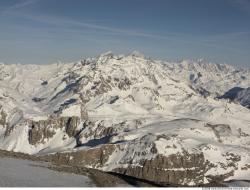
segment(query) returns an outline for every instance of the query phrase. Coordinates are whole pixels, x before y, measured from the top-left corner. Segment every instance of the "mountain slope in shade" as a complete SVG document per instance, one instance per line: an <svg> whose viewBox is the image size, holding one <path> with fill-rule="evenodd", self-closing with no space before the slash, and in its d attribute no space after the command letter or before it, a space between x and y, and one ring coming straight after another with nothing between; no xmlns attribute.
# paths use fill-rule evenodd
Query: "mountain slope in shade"
<svg viewBox="0 0 250 190"><path fill-rule="evenodd" d="M250 155L249 151L250 137L250 110L238 104L215 98L221 96L234 87L246 88L250 86L250 70L239 70L231 66L207 63L201 60L195 61L184 61L180 63L171 63L148 58L138 53L133 53L127 56L117 55L108 52L95 58L84 59L75 63L43 65L0 65L0 149L17 151L53 158L64 164L80 165L107 171L111 171L159 183L185 185L196 185L226 180L250 178Z"/></svg>
<svg viewBox="0 0 250 190"><path fill-rule="evenodd" d="M228 99L232 101L233 101L237 102L246 107L250 109L250 88L246 88L246 89L238 87L233 87L235 88L231 89L222 96L218 98Z"/></svg>

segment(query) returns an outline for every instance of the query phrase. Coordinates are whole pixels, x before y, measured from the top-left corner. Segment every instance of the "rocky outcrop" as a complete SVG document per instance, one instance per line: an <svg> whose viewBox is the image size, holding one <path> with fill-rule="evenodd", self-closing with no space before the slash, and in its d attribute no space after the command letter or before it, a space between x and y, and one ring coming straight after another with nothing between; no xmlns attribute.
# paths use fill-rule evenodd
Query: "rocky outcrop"
<svg viewBox="0 0 250 190"><path fill-rule="evenodd" d="M203 153L197 154L192 154L184 151L183 154L175 154L168 156L158 155L154 158L148 160L146 159L141 160L136 164L132 164L133 161L127 161L126 167L117 167L113 169L105 171L112 172L145 180L153 182L159 185L181 185L186 186L193 185L195 186L204 184L204 180L210 179L211 184L215 179L206 176L206 172L213 166L210 162L205 159ZM112 154L120 149L119 145L107 144L100 147L86 150L79 151L68 153L59 153L42 156L42 159L51 161L56 164L64 165L77 166L82 166L91 168L100 169L108 165L108 160ZM221 178L215 182L217 183L223 181L227 177L231 175L231 173L219 176Z"/></svg>
<svg viewBox="0 0 250 190"><path fill-rule="evenodd" d="M89 139L90 137L90 140L97 139L99 139L111 136L116 133L116 131L115 127L105 127L101 122L95 126L96 125L92 122L87 120L83 123L83 129L87 128L87 130L79 134L79 138L83 137L85 139ZM78 142L81 144L83 144L80 141Z"/></svg>
<svg viewBox="0 0 250 190"><path fill-rule="evenodd" d="M11 126L8 122L5 126L5 128L4 137L8 137L14 129L14 126Z"/></svg>
<svg viewBox="0 0 250 190"><path fill-rule="evenodd" d="M35 145L41 143L45 143L46 141L47 140L51 138L56 134L56 130L59 129L64 129L66 133L69 137L75 137L79 132L80 131L76 128L79 126L80 122L80 118L76 117L62 117L45 120L37 121L30 121L29 125L30 127L28 135L29 137L29 143L33 145Z"/></svg>
<svg viewBox="0 0 250 190"><path fill-rule="evenodd" d="M114 79L116 84L120 90L125 90L129 89L132 83L126 76L124 79L121 79L117 78L119 79L116 78Z"/></svg>
<svg viewBox="0 0 250 190"><path fill-rule="evenodd" d="M1 110L1 105L0 108L1 112L0 110L0 125L4 127L6 126L7 120L7 114L2 110Z"/></svg>
<svg viewBox="0 0 250 190"><path fill-rule="evenodd" d="M118 168L114 169L114 171L125 175L132 176L142 179L147 179L145 180L153 181L159 184L166 184L197 185L204 183L205 174L209 167L209 162L205 160L203 154L190 154L186 152L183 154L177 154L171 155L167 157L162 155L158 155L154 158L150 160L142 160L136 165L130 165L125 168Z"/></svg>
<svg viewBox="0 0 250 190"><path fill-rule="evenodd" d="M77 117L70 117L65 119L67 120L66 124L66 133L67 133L69 137L74 137L81 131L76 128L78 127L80 123L80 119Z"/></svg>
<svg viewBox="0 0 250 190"><path fill-rule="evenodd" d="M107 161L112 153L115 151L116 147L115 145L107 145L109 144L99 147L101 148L96 148L85 150L73 152L63 153L59 153L47 155L42 156L43 159L52 161L53 163L65 165L65 164L75 166L82 166L86 167L95 168L102 167Z"/></svg>

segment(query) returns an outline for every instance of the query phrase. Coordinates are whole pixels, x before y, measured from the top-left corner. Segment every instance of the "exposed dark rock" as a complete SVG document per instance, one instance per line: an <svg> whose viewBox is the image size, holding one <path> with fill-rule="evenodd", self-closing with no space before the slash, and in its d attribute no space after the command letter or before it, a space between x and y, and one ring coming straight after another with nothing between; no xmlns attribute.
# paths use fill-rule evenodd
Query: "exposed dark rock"
<svg viewBox="0 0 250 190"><path fill-rule="evenodd" d="M58 117L60 118L55 118L46 120L36 121L30 121L29 127L30 125L29 134L29 143L33 145L35 145L41 143L45 143L47 139L48 139L52 138L55 134L55 130L58 129L65 129L65 130L69 137L75 137L79 132L77 129L77 128L80 123L80 118L76 117Z"/></svg>
<svg viewBox="0 0 250 190"><path fill-rule="evenodd" d="M48 81L44 81L40 84L44 86L48 84Z"/></svg>
<svg viewBox="0 0 250 190"><path fill-rule="evenodd" d="M250 164L247 164L242 167L240 168L243 170L250 170Z"/></svg>
<svg viewBox="0 0 250 190"><path fill-rule="evenodd" d="M92 63L88 61L84 59L85 60L81 60L81 64L84 66L91 64Z"/></svg>
<svg viewBox="0 0 250 190"><path fill-rule="evenodd" d="M1 124L4 128L6 126L7 120L7 114L2 110L1 110L1 106L0 107L1 112L0 113L0 126Z"/></svg>
<svg viewBox="0 0 250 190"><path fill-rule="evenodd" d="M233 170L225 174L221 175L214 175L213 176L211 175L206 177L210 179L210 183L213 183L220 184L227 178L234 175L234 171Z"/></svg>
<svg viewBox="0 0 250 190"><path fill-rule="evenodd" d="M80 123L80 119L77 117L72 117L68 118L66 125L66 133L67 133L69 137L74 137L79 133L79 129L78 131L77 128Z"/></svg>
<svg viewBox="0 0 250 190"><path fill-rule="evenodd" d="M67 153L59 153L47 155L41 157L47 160L51 160L54 164L55 163L63 165L83 166L87 167L94 168L102 167L107 161L110 155L115 151L116 145L111 145L107 144L97 148L73 152Z"/></svg>
<svg viewBox="0 0 250 190"><path fill-rule="evenodd" d="M132 95L128 95L127 97L126 100L127 98L133 100L131 101L135 102L135 100L133 96Z"/></svg>
<svg viewBox="0 0 250 190"><path fill-rule="evenodd" d="M127 168L117 168L113 171L120 173L131 176L155 182L159 184L178 184L187 185L192 182L197 185L199 184L203 184L205 172L209 169L209 165L207 161L205 161L203 154L191 154L187 153L181 154L177 154L166 157L161 155L157 155L154 159L148 160L141 160L138 166L129 165Z"/></svg>
<svg viewBox="0 0 250 190"><path fill-rule="evenodd" d="M209 97L210 96L210 92L205 89L201 87L199 88L197 88L196 91L204 97Z"/></svg>
<svg viewBox="0 0 250 190"><path fill-rule="evenodd" d="M249 137L250 135L244 132L243 132L241 128L238 129L238 130L240 137Z"/></svg>
<svg viewBox="0 0 250 190"><path fill-rule="evenodd" d="M32 124L31 129L30 129L28 134L29 136L28 140L31 145L37 145L35 144L45 143L45 140L50 138L54 136L55 135L55 131L54 133L53 129L49 128L45 123L37 122L36 124L34 123Z"/></svg>
<svg viewBox="0 0 250 190"><path fill-rule="evenodd" d="M230 167L234 167L236 169L238 168L238 164L237 164L240 160L241 162L241 156L228 152L222 156L226 157L227 162L228 160L228 165L227 163L226 168Z"/></svg>
<svg viewBox="0 0 250 190"><path fill-rule="evenodd" d="M128 161L126 163L126 168L118 167L112 170L112 172L145 180L153 182L159 185L173 184L177 185L187 185L191 184L195 186L199 185L203 185L205 177L207 177L210 179L210 183L217 183L221 182L228 177L232 175L232 172L213 178L213 176L205 176L205 174L212 166L204 157L203 153L197 154L192 154L184 151L182 154L175 154L168 156L158 155L154 158L149 160L141 160L135 165ZM119 145L111 144L107 144L102 146L86 150L79 151L68 153L59 153L42 156L45 160L49 160L55 163L63 165L76 166L81 166L99 169L98 168L105 166L107 161L112 154L114 152L120 149Z"/></svg>
<svg viewBox="0 0 250 190"><path fill-rule="evenodd" d="M205 89L201 87L197 88L195 88L191 85L188 86L197 93L206 98L207 97L209 97L211 95L210 92Z"/></svg>
<svg viewBox="0 0 250 190"><path fill-rule="evenodd" d="M108 102L110 104L112 104L116 102L119 98L119 96L112 96Z"/></svg>
<svg viewBox="0 0 250 190"><path fill-rule="evenodd" d="M124 79L114 78L115 85L121 90L128 90L130 87L132 83L129 79L130 78L125 77Z"/></svg>
<svg viewBox="0 0 250 190"><path fill-rule="evenodd" d="M47 98L41 98L35 97L31 99L35 102L40 102L46 99Z"/></svg>
<svg viewBox="0 0 250 190"><path fill-rule="evenodd" d="M14 129L14 126L11 126L8 122L5 126L6 128L4 133L4 137L8 137Z"/></svg>
<svg viewBox="0 0 250 190"><path fill-rule="evenodd" d="M112 136L112 135L116 134L116 129L113 127L105 127L102 123L101 121L95 128L94 123L93 123L89 121L85 121L83 125L83 126L87 127L88 125L88 131L84 131L84 133L81 133L80 136L84 136L86 138L92 137L92 139L99 139ZM83 143L79 142L79 146L80 145Z"/></svg>
<svg viewBox="0 0 250 190"><path fill-rule="evenodd" d="M72 99L67 100L62 104L60 105L63 107L65 107L69 105L77 102L77 99L72 98Z"/></svg>

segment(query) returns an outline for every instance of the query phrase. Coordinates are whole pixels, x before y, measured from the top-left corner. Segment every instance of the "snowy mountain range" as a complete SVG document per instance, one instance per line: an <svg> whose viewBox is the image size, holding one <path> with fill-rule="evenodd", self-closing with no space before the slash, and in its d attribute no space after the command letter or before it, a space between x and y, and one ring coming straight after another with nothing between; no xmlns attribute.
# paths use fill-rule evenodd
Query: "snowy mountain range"
<svg viewBox="0 0 250 190"><path fill-rule="evenodd" d="M233 179L249 179L250 173L250 103L250 69L238 69L228 65L208 63L203 60L192 61L188 60L176 63L150 59L136 52L126 56L122 55L117 55L107 52L97 57L84 59L74 63L59 63L47 65L0 65L0 149L21 152L59 159L61 163L72 165L79 165L96 169L115 172L159 183L183 185L197 185Z"/></svg>

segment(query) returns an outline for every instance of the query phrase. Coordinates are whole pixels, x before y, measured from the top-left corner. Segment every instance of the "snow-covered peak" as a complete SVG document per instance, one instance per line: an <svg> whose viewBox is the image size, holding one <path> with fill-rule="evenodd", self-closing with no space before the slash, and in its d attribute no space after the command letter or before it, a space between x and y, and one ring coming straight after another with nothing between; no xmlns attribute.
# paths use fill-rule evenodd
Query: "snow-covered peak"
<svg viewBox="0 0 250 190"><path fill-rule="evenodd" d="M113 57L114 55L112 51L107 51L107 52L100 54L99 58L106 57Z"/></svg>
<svg viewBox="0 0 250 190"><path fill-rule="evenodd" d="M131 56L144 59L145 57L145 55L140 52L135 50L136 51L134 51L130 54Z"/></svg>
<svg viewBox="0 0 250 190"><path fill-rule="evenodd" d="M108 60L113 58L114 54L110 51L106 52L102 54L98 57L97 63L106 63Z"/></svg>
<svg viewBox="0 0 250 190"><path fill-rule="evenodd" d="M191 70L199 72L225 72L231 72L235 70L236 70L236 68L230 65L225 64L213 63L210 62L204 59L200 59L196 60L182 60L184 61L180 62L180 66L184 69Z"/></svg>

